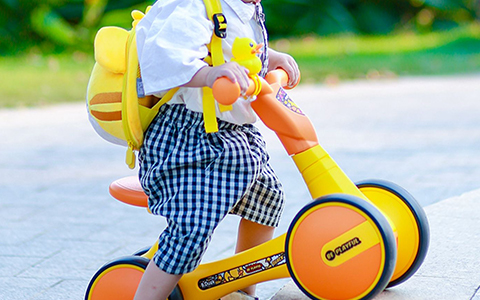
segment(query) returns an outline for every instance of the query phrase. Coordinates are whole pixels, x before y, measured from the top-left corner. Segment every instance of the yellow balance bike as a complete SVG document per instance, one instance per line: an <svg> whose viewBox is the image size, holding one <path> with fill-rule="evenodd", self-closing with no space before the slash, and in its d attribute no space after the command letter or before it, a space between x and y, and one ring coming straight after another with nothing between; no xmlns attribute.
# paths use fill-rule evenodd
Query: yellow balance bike
<svg viewBox="0 0 480 300"><path fill-rule="evenodd" d="M298 287L311 299L370 299L385 289L399 284L411 277L421 265L426 255L429 242L429 227L424 211L411 195L397 185L384 181L366 181L354 184L319 144L313 126L302 110L293 102L283 88L287 81L286 73L282 70L275 70L267 75L266 79L259 78L251 81L248 94L257 94L257 98L251 105L266 126L275 131L288 153L293 159L303 177L314 200L301 209L291 223L287 232L271 241L225 259L200 265L196 270L183 276L168 300L215 300L227 294L257 283L287 277L291 277ZM133 298L146 266L158 247L158 243L149 248L129 256L113 260L102 267L91 279L85 295L85 300L129 300ZM143 192L136 177L125 177L114 182L109 186L112 196L123 202L137 206L147 207L147 197ZM215 83L213 90L216 100L227 105L239 97L239 86L222 77Z"/></svg>

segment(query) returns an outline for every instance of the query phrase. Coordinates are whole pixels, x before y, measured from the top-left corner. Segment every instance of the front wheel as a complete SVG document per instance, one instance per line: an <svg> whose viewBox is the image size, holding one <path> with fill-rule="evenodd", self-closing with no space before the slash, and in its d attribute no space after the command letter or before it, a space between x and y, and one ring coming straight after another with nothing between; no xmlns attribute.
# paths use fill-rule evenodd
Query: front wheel
<svg viewBox="0 0 480 300"><path fill-rule="evenodd" d="M344 194L333 194L319 198L308 204L296 215L287 232L285 245L288 269L293 280L306 295L313 299L370 299L385 289L393 273L396 259L396 241L391 227L385 217L370 203L360 198Z"/></svg>
<svg viewBox="0 0 480 300"><path fill-rule="evenodd" d="M412 195L409 194L406 190L395 184L384 180L366 180L357 183L357 186L366 197L395 224L398 236L397 261L394 273L388 287L393 287L407 280L416 272L423 262L426 256L428 250L430 235L428 221L424 211Z"/></svg>

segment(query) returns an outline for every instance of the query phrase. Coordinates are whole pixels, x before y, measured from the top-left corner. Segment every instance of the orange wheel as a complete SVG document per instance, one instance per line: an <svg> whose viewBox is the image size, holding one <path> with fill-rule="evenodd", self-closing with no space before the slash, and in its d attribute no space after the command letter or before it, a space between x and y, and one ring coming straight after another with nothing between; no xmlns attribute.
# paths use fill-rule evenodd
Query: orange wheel
<svg viewBox="0 0 480 300"><path fill-rule="evenodd" d="M382 214L371 204L357 197L343 194L332 194L317 199L304 207L293 220L287 233L286 246L287 265L292 278L299 288L308 296L313 299L367 299L384 290L393 274L396 258L396 244L394 235L388 222Z"/></svg>
<svg viewBox="0 0 480 300"><path fill-rule="evenodd" d="M357 183L358 187L365 195L383 214L387 215L394 224L397 229L398 236L397 257L396 267L388 287L397 285L407 280L416 272L423 262L427 254L429 243L429 227L427 218L423 209L414 198L406 190L395 184L387 181L379 180L369 180Z"/></svg>
<svg viewBox="0 0 480 300"><path fill-rule="evenodd" d="M85 294L85 300L104 300L108 299L123 300L131 300L133 299L142 276L149 262L149 259L139 256L129 256L120 258L108 263L98 270L91 280ZM182 294L178 286L177 286L167 300L183 300Z"/></svg>
<svg viewBox="0 0 480 300"><path fill-rule="evenodd" d="M133 299L139 283L149 260L145 258L137 256L131 256L117 259L103 266L94 276L91 280L86 292L85 300L102 300L106 299L127 300L131 300Z"/></svg>

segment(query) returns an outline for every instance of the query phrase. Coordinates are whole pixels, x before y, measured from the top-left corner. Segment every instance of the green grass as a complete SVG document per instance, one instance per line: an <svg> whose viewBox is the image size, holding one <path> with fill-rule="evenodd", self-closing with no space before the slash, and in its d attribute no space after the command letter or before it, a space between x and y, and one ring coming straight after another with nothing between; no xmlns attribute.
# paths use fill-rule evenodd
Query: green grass
<svg viewBox="0 0 480 300"><path fill-rule="evenodd" d="M304 82L319 82L332 80L359 79L365 78L370 79L403 76L428 75L445 75L462 74L480 72L480 41L468 41L469 44L476 44L478 48L479 53L466 53L461 55L447 51L426 51L411 53L393 54L371 55L366 54L358 55L323 57L301 57L297 58L302 74ZM459 46L460 42L455 45Z"/></svg>
<svg viewBox="0 0 480 300"><path fill-rule="evenodd" d="M36 54L18 57L0 57L0 107L10 107L47 105L58 103L73 102L84 101L86 88L90 72L93 65L93 59L82 53L76 53L68 55L44 56Z"/></svg>
<svg viewBox="0 0 480 300"><path fill-rule="evenodd" d="M372 37L345 36L341 37L308 37L300 39L278 40L271 43L272 47L292 54L298 62L302 73L302 82L325 83L335 83L342 80L419 75L441 75L480 72L480 24L473 24L448 31L418 35L406 33L388 36ZM93 55L79 53L50 56L34 54L18 57L0 57L0 107L34 106L59 103L84 101L86 88L93 63Z"/></svg>
<svg viewBox="0 0 480 300"><path fill-rule="evenodd" d="M444 32L436 32L420 35L408 34L408 33L389 36L373 37L359 37L307 38L295 40L280 40L273 43L273 47L289 52L296 58L302 72L303 82L321 82L333 80L335 81L347 79L391 77L410 75L441 75L480 72L480 24L474 24Z"/></svg>

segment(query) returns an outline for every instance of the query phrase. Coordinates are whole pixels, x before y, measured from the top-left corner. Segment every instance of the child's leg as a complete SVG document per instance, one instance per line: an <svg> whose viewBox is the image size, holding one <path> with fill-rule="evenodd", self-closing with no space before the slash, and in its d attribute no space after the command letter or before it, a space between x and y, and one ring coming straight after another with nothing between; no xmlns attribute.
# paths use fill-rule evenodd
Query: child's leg
<svg viewBox="0 0 480 300"><path fill-rule="evenodd" d="M166 300L175 287L182 275L175 275L169 274L163 271L157 267L153 260L151 260L146 269L135 295L134 300Z"/></svg>
<svg viewBox="0 0 480 300"><path fill-rule="evenodd" d="M240 222L238 232L236 249L236 253L238 253L263 243L270 240L273 236L275 228L246 220L242 218ZM243 291L250 295L255 295L256 286L254 285L247 288L243 289Z"/></svg>

